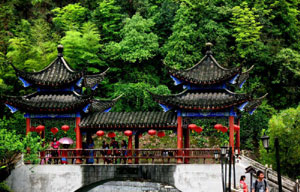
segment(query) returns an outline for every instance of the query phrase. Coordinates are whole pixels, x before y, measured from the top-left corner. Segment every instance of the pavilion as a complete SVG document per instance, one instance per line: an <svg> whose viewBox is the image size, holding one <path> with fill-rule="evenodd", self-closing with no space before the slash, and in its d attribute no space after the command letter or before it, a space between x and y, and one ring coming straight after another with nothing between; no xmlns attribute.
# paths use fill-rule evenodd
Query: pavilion
<svg viewBox="0 0 300 192"><path fill-rule="evenodd" d="M103 80L107 71L100 73L90 73L85 70L79 71L73 70L64 59L63 54L63 46L59 45L57 58L49 65L42 70L37 72L25 72L13 66L17 76L23 83L25 88L30 86L36 89L36 92L23 96L2 96L1 101L13 112L19 111L25 112L26 124L26 133L30 132L33 120L45 120L66 119L75 123L76 139L76 149L82 149L82 133L86 132L87 137L90 137L100 129L106 131L121 131L130 130L135 136L135 148L139 149L139 135L152 129L157 131L166 130L174 130L177 134L177 149L190 148L189 137L190 130L188 126L190 118L225 117L229 119L229 124L230 146L234 148L234 122L236 118L239 125L240 112L245 110L251 113L259 106L265 96L258 98L254 98L252 94L242 94L233 92L234 87L241 87L249 76L249 73L253 67L243 73L242 66L230 69L222 67L215 59L211 50L211 44L208 42L206 55L199 62L189 69L183 70L176 70L168 67L169 72L176 85L183 85L185 90L179 94L165 95L159 95L151 93L153 99L161 105L165 112L108 112L118 100L120 96L112 100L102 99L94 99L94 90L98 87L99 83ZM239 129L236 134L236 146L239 150L240 145ZM91 89L91 94L83 95L83 87ZM128 138L130 150L132 147L132 134ZM46 131L51 130L51 125L46 127Z"/></svg>

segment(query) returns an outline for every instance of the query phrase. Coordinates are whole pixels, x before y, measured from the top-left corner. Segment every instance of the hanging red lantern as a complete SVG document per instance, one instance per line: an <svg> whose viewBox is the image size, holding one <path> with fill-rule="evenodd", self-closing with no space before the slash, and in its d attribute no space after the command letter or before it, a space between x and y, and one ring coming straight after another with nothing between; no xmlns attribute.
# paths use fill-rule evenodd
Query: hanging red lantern
<svg viewBox="0 0 300 192"><path fill-rule="evenodd" d="M30 132L35 132L36 130L37 129L33 126L30 127Z"/></svg>
<svg viewBox="0 0 300 192"><path fill-rule="evenodd" d="M194 128L195 132L200 133L204 130L200 127L198 125L196 129L195 130Z"/></svg>
<svg viewBox="0 0 300 192"><path fill-rule="evenodd" d="M228 130L228 128L224 126L220 129L221 132L226 133Z"/></svg>
<svg viewBox="0 0 300 192"><path fill-rule="evenodd" d="M213 127L217 130L220 130L220 132L223 127L223 125L221 124L217 124Z"/></svg>
<svg viewBox="0 0 300 192"><path fill-rule="evenodd" d="M240 126L236 125L234 125L234 131L236 131L236 132L240 130Z"/></svg>
<svg viewBox="0 0 300 192"><path fill-rule="evenodd" d="M125 136L131 136L132 135L132 131L131 130L127 130L124 132Z"/></svg>
<svg viewBox="0 0 300 192"><path fill-rule="evenodd" d="M70 127L67 125L63 125L61 128L65 133L69 130Z"/></svg>
<svg viewBox="0 0 300 192"><path fill-rule="evenodd" d="M101 130L100 130L96 132L96 135L99 137L104 136L105 132Z"/></svg>
<svg viewBox="0 0 300 192"><path fill-rule="evenodd" d="M40 133L45 130L45 126L41 125L40 125L36 127L36 131L39 133Z"/></svg>
<svg viewBox="0 0 300 192"><path fill-rule="evenodd" d="M150 129L152 130L148 130L148 134L152 136L156 134L156 130Z"/></svg>
<svg viewBox="0 0 300 192"><path fill-rule="evenodd" d="M108 135L108 137L112 138L116 136L117 135L113 132L109 132Z"/></svg>
<svg viewBox="0 0 300 192"><path fill-rule="evenodd" d="M163 131L159 131L157 134L158 137L164 137L165 136L165 132Z"/></svg>
<svg viewBox="0 0 300 192"><path fill-rule="evenodd" d="M194 130L198 127L196 124L189 124L188 127L189 129Z"/></svg>
<svg viewBox="0 0 300 192"><path fill-rule="evenodd" d="M54 135L59 131L58 128L54 127L53 128L52 127L50 131L54 134L52 135Z"/></svg>

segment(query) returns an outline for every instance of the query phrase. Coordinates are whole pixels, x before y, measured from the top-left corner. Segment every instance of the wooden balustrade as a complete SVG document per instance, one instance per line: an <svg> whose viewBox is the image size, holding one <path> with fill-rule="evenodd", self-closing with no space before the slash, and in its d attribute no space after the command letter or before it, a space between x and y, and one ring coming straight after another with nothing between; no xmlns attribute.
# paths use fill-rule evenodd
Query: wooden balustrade
<svg viewBox="0 0 300 192"><path fill-rule="evenodd" d="M76 159L81 159L83 164L128 164L128 159L137 160L131 162L139 162L139 164L177 164L177 159L182 157L183 163L185 159L189 159L189 164L211 164L216 162L214 155L215 151L220 151L220 148L185 148L180 150L176 149L131 149L133 150L125 149L86 149L82 150L70 149L60 149L58 150L50 149L42 152L40 156L41 160L41 164L59 164L63 163L65 157L67 164L74 164L76 161Z"/></svg>

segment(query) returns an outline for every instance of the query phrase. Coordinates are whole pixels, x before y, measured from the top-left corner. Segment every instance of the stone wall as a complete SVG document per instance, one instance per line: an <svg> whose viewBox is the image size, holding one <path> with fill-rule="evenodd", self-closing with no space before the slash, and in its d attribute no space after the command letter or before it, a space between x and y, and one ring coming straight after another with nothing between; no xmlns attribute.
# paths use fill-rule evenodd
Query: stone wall
<svg viewBox="0 0 300 192"><path fill-rule="evenodd" d="M107 182L114 181L134 181L158 183L168 186L172 186L183 192L218 192L222 191L221 168L220 164L213 164L207 165L203 164L197 165L186 165L181 165L39 165L35 166L29 165L21 165L15 168L7 180L8 185L16 192L42 192L88 191ZM244 174L244 165L237 164L236 168L237 172L237 185L241 174Z"/></svg>

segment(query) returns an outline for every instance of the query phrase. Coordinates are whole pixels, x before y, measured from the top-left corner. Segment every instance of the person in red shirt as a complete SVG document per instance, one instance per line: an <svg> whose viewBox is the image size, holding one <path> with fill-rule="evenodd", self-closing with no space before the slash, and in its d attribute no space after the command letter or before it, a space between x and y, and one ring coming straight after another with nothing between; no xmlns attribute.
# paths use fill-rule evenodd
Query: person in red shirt
<svg viewBox="0 0 300 192"><path fill-rule="evenodd" d="M58 151L60 144L57 140L56 136L55 138L54 136L52 143L51 141L51 146L52 150L51 153L51 157L54 158L54 163L57 164L58 162L58 157L57 159L58 155Z"/></svg>
<svg viewBox="0 0 300 192"><path fill-rule="evenodd" d="M246 178L243 174L240 179L240 183L241 187L243 190L243 192L248 192L248 187L245 181L246 179Z"/></svg>

